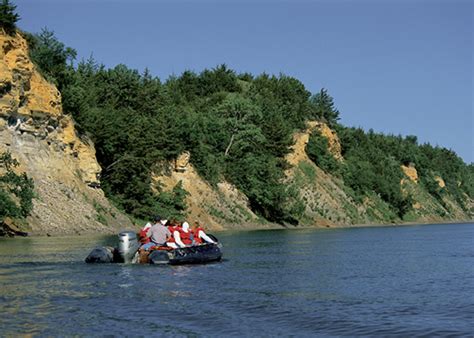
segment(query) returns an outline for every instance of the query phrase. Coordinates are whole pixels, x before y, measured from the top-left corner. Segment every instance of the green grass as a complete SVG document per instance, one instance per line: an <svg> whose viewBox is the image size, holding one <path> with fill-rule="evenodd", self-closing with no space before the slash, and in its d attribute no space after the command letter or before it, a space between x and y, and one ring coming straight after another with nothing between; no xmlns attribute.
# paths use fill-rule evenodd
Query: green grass
<svg viewBox="0 0 474 338"><path fill-rule="evenodd" d="M313 165L310 163L306 161L302 161L298 163L298 168L304 175L307 180L307 181L312 182L316 179L316 171Z"/></svg>
<svg viewBox="0 0 474 338"><path fill-rule="evenodd" d="M107 212L106 208L105 208L98 202L94 198L93 202L93 206L97 213L96 218L97 221L105 225L108 225L107 219L105 215Z"/></svg>

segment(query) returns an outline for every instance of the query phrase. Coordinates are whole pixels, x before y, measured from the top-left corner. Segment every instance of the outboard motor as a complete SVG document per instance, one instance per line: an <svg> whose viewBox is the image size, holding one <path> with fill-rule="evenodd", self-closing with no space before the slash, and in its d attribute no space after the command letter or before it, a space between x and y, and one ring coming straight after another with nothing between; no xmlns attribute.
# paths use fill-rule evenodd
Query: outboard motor
<svg viewBox="0 0 474 338"><path fill-rule="evenodd" d="M121 259L124 263L128 263L132 262L132 260L139 247L139 242L138 242L136 233L132 231L125 231L120 233L119 232L119 236L118 253Z"/></svg>

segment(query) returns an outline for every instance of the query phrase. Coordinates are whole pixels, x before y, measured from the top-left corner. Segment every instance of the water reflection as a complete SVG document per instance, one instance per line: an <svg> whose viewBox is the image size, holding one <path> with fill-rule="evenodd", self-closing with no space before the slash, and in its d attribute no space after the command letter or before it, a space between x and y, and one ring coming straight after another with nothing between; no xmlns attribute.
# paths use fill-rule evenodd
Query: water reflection
<svg viewBox="0 0 474 338"><path fill-rule="evenodd" d="M472 267L474 225L461 225L454 228L434 227L354 229L329 231L278 231L227 233L218 234L225 246L225 260L220 263L191 266L147 266L121 264L87 265L82 261L94 246L114 244L115 237L32 238L28 239L0 240L0 300L3 306L0 321L2 335L28 334L61 336L66 335L253 335L257 332L262 335L393 335L410 336L423 334L438 335L473 335L471 320L474 313L474 274Z"/></svg>

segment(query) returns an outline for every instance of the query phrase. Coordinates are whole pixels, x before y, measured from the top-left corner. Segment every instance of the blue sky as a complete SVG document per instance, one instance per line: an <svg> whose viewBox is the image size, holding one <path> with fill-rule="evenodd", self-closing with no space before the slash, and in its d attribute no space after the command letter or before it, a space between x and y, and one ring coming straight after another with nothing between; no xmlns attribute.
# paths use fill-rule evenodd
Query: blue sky
<svg viewBox="0 0 474 338"><path fill-rule="evenodd" d="M322 87L327 88L341 113L341 122L348 126L359 126L381 132L406 135L417 135L420 142L427 142L453 149L467 162L474 162L473 31L474 2L467 0L359 0L281 1L257 0L253 1L211 0L204 1L88 0L16 0L21 19L19 27L30 32L39 32L43 26L54 31L61 41L77 50L79 58L88 58L92 53L95 59L110 67L122 63L142 71L146 67L162 79L187 69L198 71L224 63L239 72L286 74L300 79L311 93L317 92Z"/></svg>

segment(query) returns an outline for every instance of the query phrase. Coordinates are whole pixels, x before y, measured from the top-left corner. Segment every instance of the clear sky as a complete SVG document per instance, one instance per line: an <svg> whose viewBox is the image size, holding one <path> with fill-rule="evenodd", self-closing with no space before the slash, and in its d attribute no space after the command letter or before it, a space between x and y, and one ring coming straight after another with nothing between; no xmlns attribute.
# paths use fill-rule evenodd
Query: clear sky
<svg viewBox="0 0 474 338"><path fill-rule="evenodd" d="M316 92L322 87L327 88L341 113L341 122L348 126L359 126L381 132L406 135L417 135L420 142L427 142L453 149L467 162L474 162L473 32L474 0L322 0L318 1L290 0L285 1L255 0L160 1L132 0L14 0L21 16L20 27L28 32L39 32L43 26L54 31L61 41L77 50L79 58L88 58L92 53L95 59L109 67L122 63L141 71L148 67L153 74L163 79L188 69L198 71L224 63L238 72L285 74L300 79L309 91Z"/></svg>

